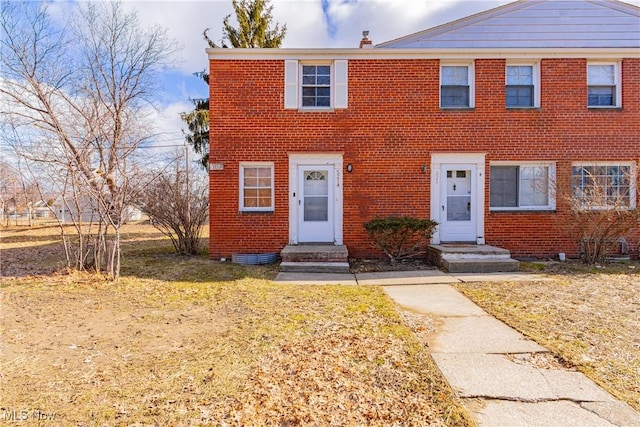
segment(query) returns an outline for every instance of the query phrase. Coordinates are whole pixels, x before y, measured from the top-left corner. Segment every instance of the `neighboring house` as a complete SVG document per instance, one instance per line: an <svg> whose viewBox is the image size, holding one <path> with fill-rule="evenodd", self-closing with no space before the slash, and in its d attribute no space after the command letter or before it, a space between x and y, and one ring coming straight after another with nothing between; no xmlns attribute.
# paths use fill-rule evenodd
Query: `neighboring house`
<svg viewBox="0 0 640 427"><path fill-rule="evenodd" d="M34 219L49 218L51 213L52 208L48 206L47 202L43 201L44 200L40 200L35 202L31 202L27 204L27 209L33 220Z"/></svg>
<svg viewBox="0 0 640 427"><path fill-rule="evenodd" d="M407 215L434 219L440 223L431 243L462 242L502 246L518 257L576 255L579 249L568 233L570 201L564 196L592 190L596 182L608 197L621 196L622 204L636 208L640 154L640 8L612 0L577 1L527 0L514 3L373 47L365 35L358 49L207 49L210 62L210 257L228 257L233 253L279 251L288 244L319 242L347 246L352 257L382 256L366 234L362 223L376 217ZM630 248L638 254L640 229L629 237Z"/></svg>
<svg viewBox="0 0 640 427"><path fill-rule="evenodd" d="M99 221L99 213L95 203L89 197L81 197L77 199L77 202L72 199L67 200L62 196L58 196L52 205L53 210L57 220L63 223L72 223L76 222L89 223Z"/></svg>
<svg viewBox="0 0 640 427"><path fill-rule="evenodd" d="M95 201L87 197L80 197L76 203L72 200L65 200L61 195L53 203L52 208L57 219L63 223L69 223L80 222L84 223L97 222L100 220L100 214ZM131 221L137 221L143 219L143 214L141 210L133 206L126 206L124 214L125 219L124 223Z"/></svg>

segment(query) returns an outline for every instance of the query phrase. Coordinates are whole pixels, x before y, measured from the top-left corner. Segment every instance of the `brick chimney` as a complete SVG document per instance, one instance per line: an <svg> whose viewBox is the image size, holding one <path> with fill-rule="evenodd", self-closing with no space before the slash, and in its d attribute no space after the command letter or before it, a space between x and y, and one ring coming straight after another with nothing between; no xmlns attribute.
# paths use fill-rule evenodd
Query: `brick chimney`
<svg viewBox="0 0 640 427"><path fill-rule="evenodd" d="M360 42L359 48L373 48L373 46L372 41L368 39L369 32L370 31L366 30L362 32L362 35L363 37Z"/></svg>

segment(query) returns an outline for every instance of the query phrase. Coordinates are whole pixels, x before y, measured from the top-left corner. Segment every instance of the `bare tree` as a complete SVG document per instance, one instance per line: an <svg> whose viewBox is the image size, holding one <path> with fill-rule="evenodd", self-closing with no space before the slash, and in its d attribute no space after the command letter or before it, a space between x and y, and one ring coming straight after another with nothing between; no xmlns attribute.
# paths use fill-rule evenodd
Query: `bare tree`
<svg viewBox="0 0 640 427"><path fill-rule="evenodd" d="M574 167L570 194L565 194L564 198L570 208L569 222L566 227L580 246L582 259L591 265L603 261L612 254L619 245L625 246L625 236L633 229L640 226L640 210L634 204L639 195L633 184L636 179L632 172L632 168L627 166L588 165L590 166Z"/></svg>
<svg viewBox="0 0 640 427"><path fill-rule="evenodd" d="M0 200L1 218L5 220L5 225L8 226L9 224L11 214L17 214L18 206L20 183L20 177L18 172L16 169L5 162L0 162Z"/></svg>
<svg viewBox="0 0 640 427"><path fill-rule="evenodd" d="M189 168L188 155L179 155L173 166L155 175L153 180L140 195L139 204L149 216L153 226L170 238L177 253L185 255L197 254L199 250L201 230L208 217L208 190L207 175L199 168Z"/></svg>
<svg viewBox="0 0 640 427"><path fill-rule="evenodd" d="M149 143L151 136L147 114L158 91L156 74L161 68L169 64L177 49L164 30L157 27L147 31L141 29L135 12L126 12L120 2L84 3L64 27L54 24L48 12L49 3L3 2L0 23L2 32L1 51L3 74L0 89L5 119L20 136L12 141L19 153L28 161L37 162L53 171L63 188L70 190L76 203L88 198L97 215L95 226L88 232L81 219L76 222L80 235L75 267L85 269L83 249L87 239L92 240L94 268L118 279L120 270L120 231L128 205L132 202L140 183L133 177L140 148Z"/></svg>

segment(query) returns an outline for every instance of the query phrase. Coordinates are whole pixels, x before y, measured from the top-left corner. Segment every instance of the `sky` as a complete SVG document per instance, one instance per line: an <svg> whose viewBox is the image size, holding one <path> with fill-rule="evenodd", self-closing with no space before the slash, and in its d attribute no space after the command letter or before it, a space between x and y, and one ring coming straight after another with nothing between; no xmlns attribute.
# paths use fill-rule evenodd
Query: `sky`
<svg viewBox="0 0 640 427"><path fill-rule="evenodd" d="M358 47L363 30L368 30L370 39L377 44L512 2L512 0L272 0L274 22L287 25L287 31L282 48L293 48ZM199 78L192 76L194 72L205 70L208 64L205 50L207 46L202 35L204 29L209 28L209 37L218 44L222 38L222 22L226 16L234 13L230 0L171 1L155 0L124 0L125 6L137 9L139 20L143 27L158 25L168 29L170 37L176 40L182 48L172 70L164 73L162 77L165 89L161 95L161 109L157 114L158 130L163 142L179 144L183 142L181 130L185 127L179 116L180 112L190 111L192 107L189 99L206 97L208 88ZM61 16L72 3L63 0L55 3ZM625 0L625 2L640 6L640 0Z"/></svg>

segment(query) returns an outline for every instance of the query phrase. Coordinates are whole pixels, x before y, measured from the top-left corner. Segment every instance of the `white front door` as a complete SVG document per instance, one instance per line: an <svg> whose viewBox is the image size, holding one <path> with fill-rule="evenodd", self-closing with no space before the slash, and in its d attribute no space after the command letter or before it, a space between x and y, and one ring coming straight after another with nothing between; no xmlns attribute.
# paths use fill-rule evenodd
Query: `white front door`
<svg viewBox="0 0 640 427"><path fill-rule="evenodd" d="M441 242L476 242L477 236L477 217L476 176L476 164L442 164L440 172L440 199L439 230Z"/></svg>
<svg viewBox="0 0 640 427"><path fill-rule="evenodd" d="M333 165L304 165L298 167L298 189L300 193L298 199L298 242L303 243L334 243L335 238L334 231L335 212L334 207L334 193L335 189Z"/></svg>

